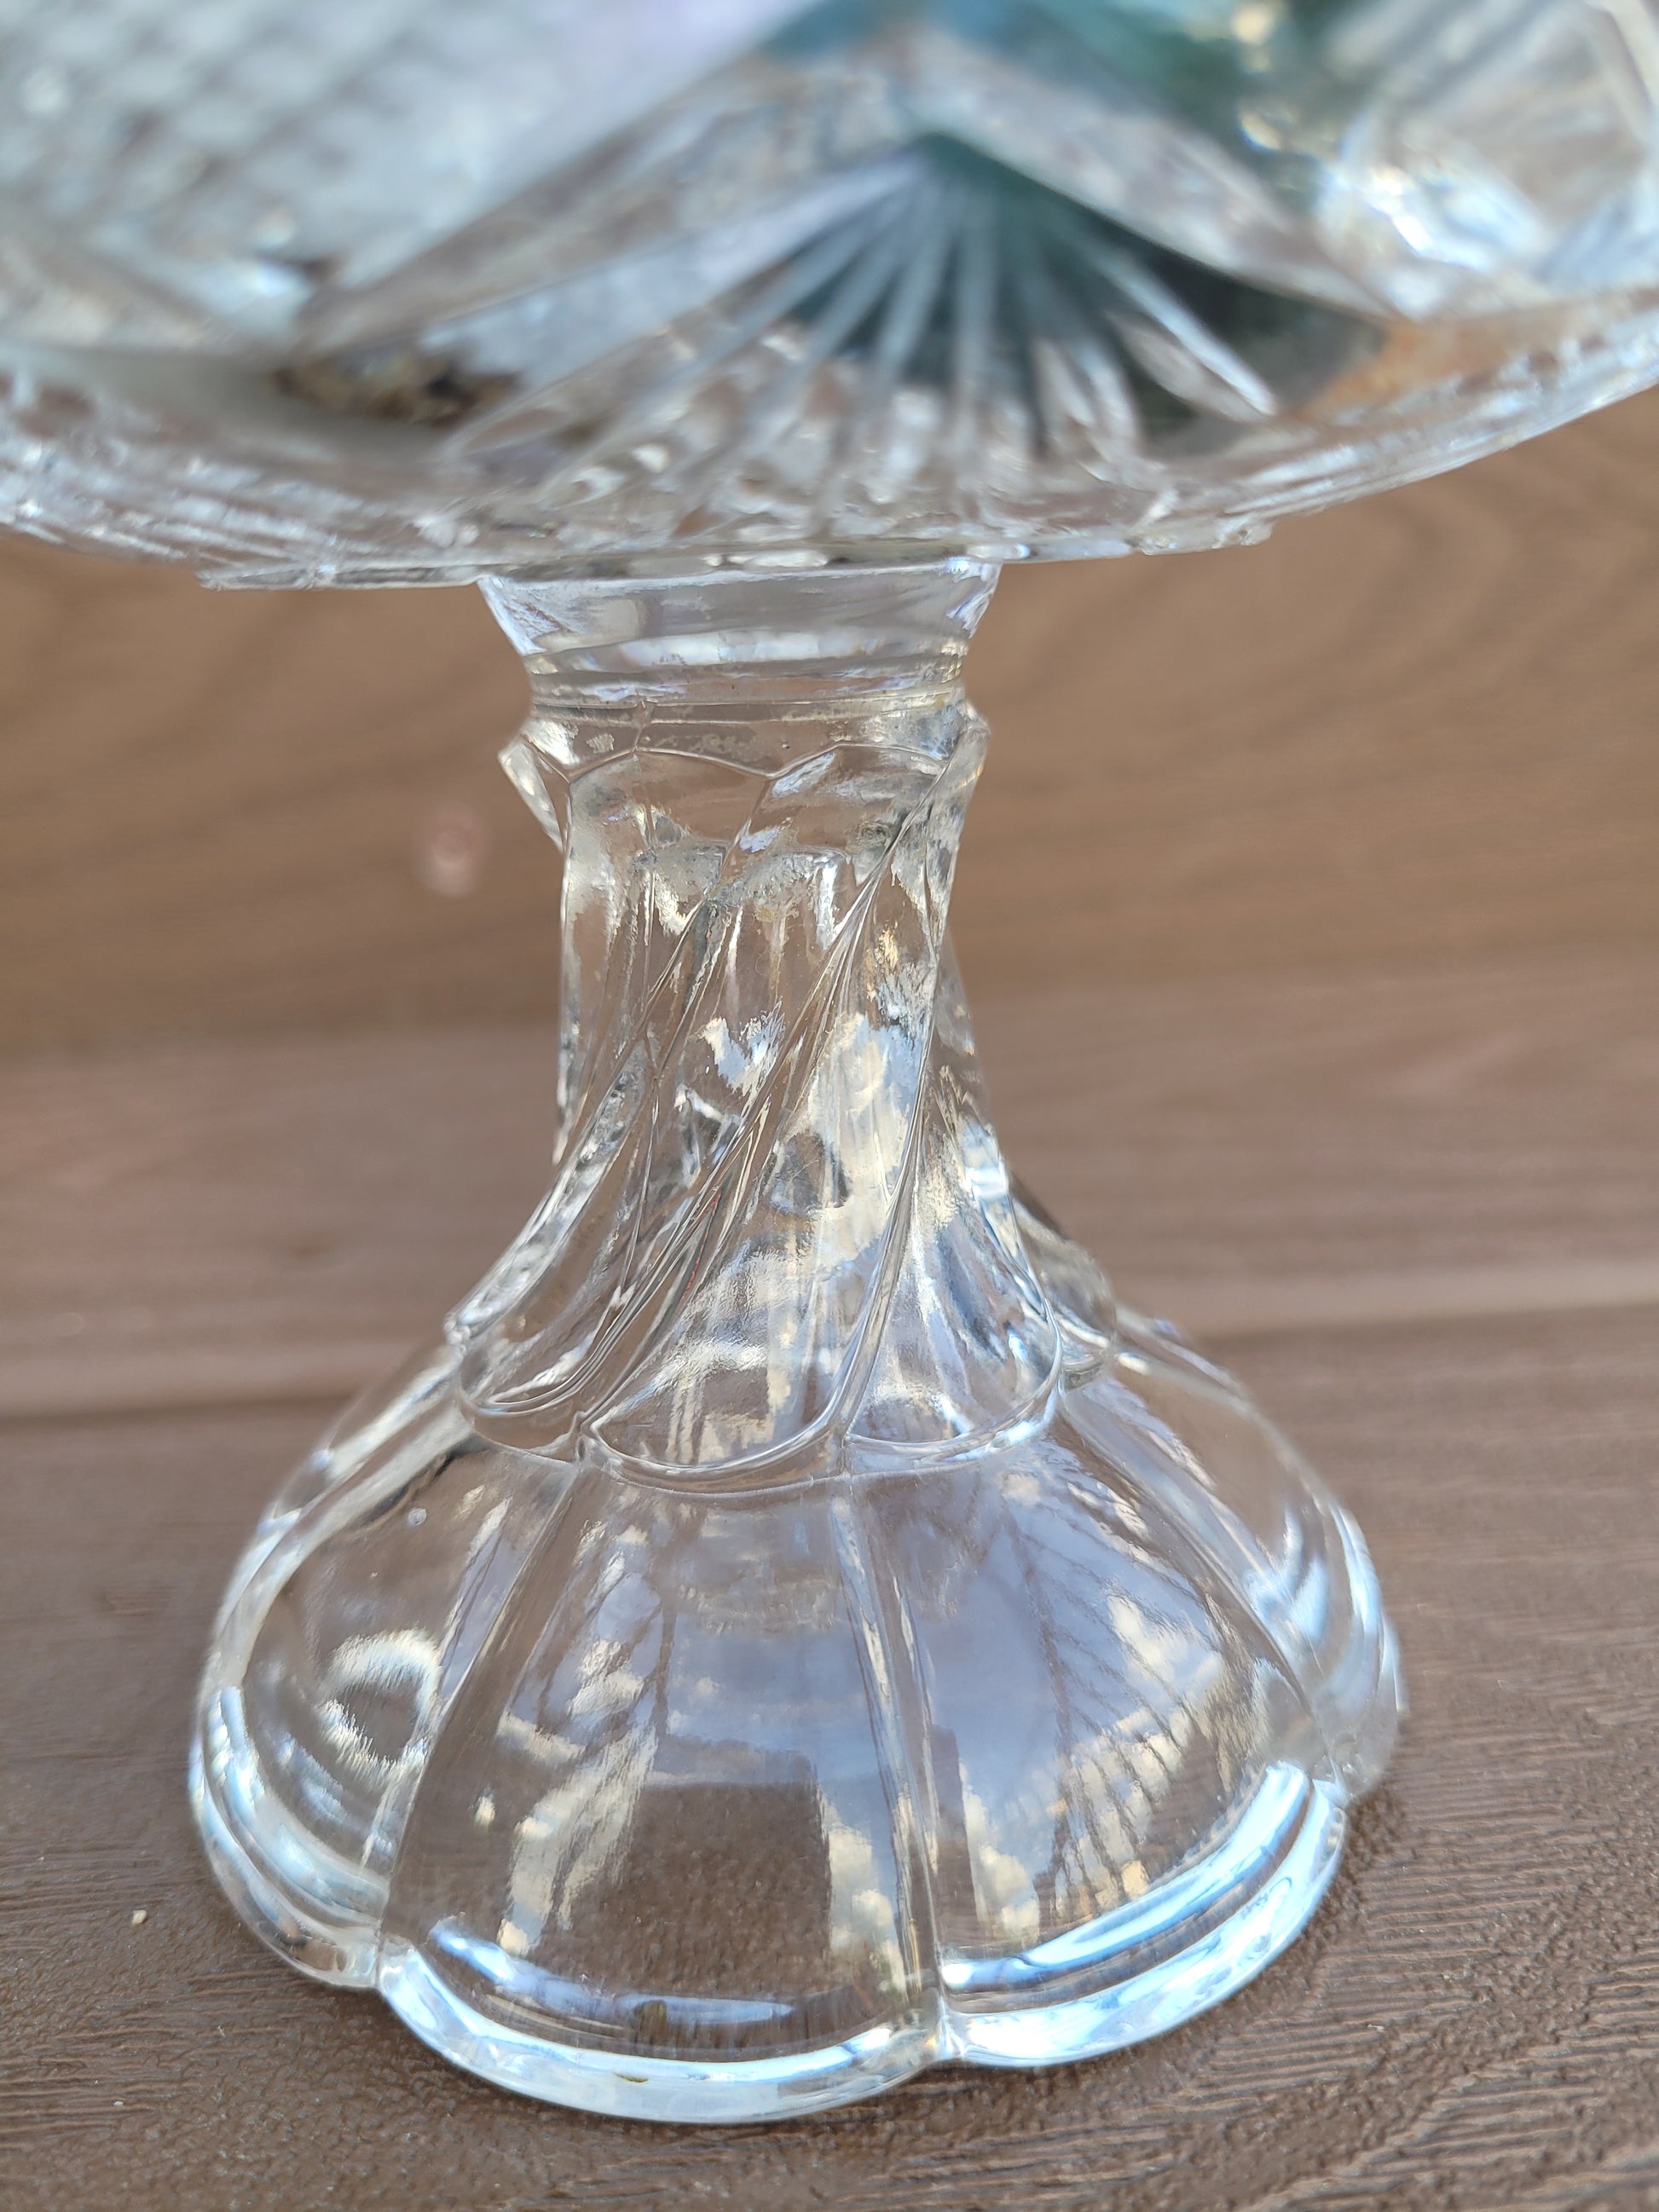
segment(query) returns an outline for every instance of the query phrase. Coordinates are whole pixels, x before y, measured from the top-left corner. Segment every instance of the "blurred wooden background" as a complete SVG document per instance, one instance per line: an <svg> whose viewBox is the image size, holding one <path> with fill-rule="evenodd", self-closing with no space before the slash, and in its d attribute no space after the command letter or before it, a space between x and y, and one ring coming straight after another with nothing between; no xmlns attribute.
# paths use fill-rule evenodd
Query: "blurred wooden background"
<svg viewBox="0 0 1659 2212"><path fill-rule="evenodd" d="M969 830L954 915L969 983L992 994L1051 981L1168 979L1223 971L1340 969L1547 946L1653 942L1659 934L1659 772L1652 592L1659 571L1659 392L1455 476L1292 525L1251 551L1011 572L972 658L972 689L999 733ZM152 1035L515 1015L550 1006L554 987L556 863L492 759L522 711L520 673L473 592L216 595L183 574L3 543L0 571L0 1048Z"/></svg>

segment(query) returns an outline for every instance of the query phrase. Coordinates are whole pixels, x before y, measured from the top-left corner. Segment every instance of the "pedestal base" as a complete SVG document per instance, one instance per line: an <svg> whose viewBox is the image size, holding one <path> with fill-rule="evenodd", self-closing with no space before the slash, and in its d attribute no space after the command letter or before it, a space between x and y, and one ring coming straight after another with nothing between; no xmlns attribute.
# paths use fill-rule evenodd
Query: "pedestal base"
<svg viewBox="0 0 1659 2212"><path fill-rule="evenodd" d="M1088 2057L1160 2032L1210 2006L1261 1970L1304 1925L1335 1869L1348 1800L1381 1771L1399 1709L1395 1651L1355 1528L1225 1377L1163 1331L1129 1321L1073 1367L1044 1423L995 1450L719 1497L649 1486L593 1456L556 1463L477 1435L441 1354L346 1419L279 1498L239 1570L208 1667L194 1765L198 1815L220 1881L259 1935L308 1973L380 1992L418 2035L454 2062L508 2087L594 2111L676 2120L766 2120L861 2096L940 2059L1027 2067Z"/></svg>
<svg viewBox="0 0 1659 2212"><path fill-rule="evenodd" d="M535 706L508 767L565 855L559 1137L548 1197L452 1322L447 1348L348 1419L276 1504L240 1571L207 1668L197 1766L199 1819L222 1881L260 1933L308 1972L382 1991L416 2032L461 2063L527 2093L636 2117L761 2120L862 2094L939 2057L1025 2066L1086 2056L1170 2026L1235 1988L1294 1936L1331 1874L1348 1796L1381 1771L1398 1705L1392 1644L1357 1533L1227 1378L1164 1333L1122 1318L1094 1264L1010 1185L945 931L954 859L985 736L960 690L960 660L993 579L972 562L927 568L491 586L531 674Z"/></svg>

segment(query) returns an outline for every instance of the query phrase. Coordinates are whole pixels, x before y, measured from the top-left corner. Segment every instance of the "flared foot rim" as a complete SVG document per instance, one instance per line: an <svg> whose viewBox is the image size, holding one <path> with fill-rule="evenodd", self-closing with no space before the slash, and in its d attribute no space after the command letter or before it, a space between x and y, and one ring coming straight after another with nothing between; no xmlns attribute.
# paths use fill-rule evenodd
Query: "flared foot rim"
<svg viewBox="0 0 1659 2212"><path fill-rule="evenodd" d="M932 2011L823 2046L755 2061L648 2057L520 2031L479 2011L414 1944L362 1929L331 1929L300 1910L237 1834L207 1779L200 1737L191 1748L191 1787L196 1817L216 1878L243 1921L287 1962L327 1983L376 1990L420 2041L462 2069L523 2096L605 2116L677 2124L767 2124L875 2095L933 2064L956 2062L1026 2070L1094 2058L1172 2030L1223 2001L1263 1971L1304 1929L1334 1875L1346 1830L1344 1797L1335 1787L1285 1764L1269 1768L1238 1818L1210 1852L1168 1884L1063 1940L1074 1973L1054 1973L1059 1959L1032 1954L1030 1965L1050 1987L1084 1986L1047 2003L982 2010L951 1999L948 1963Z"/></svg>

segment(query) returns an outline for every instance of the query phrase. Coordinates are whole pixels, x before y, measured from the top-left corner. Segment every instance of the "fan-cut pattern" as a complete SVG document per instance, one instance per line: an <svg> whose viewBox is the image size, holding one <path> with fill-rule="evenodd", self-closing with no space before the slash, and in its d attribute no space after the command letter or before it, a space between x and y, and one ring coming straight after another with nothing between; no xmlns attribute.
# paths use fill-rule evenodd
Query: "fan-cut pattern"
<svg viewBox="0 0 1659 2212"><path fill-rule="evenodd" d="M342 11L329 0L81 0L65 10L0 3L0 486L42 534L171 552L248 578L500 574L529 564L597 572L672 548L690 559L962 550L996 559L1224 543L1288 513L1448 465L1632 387L1648 375L1659 258L1659 45L1639 10L1563 0L1370 0L1232 8L1118 0L726 0L701 7L569 0L381 0Z"/></svg>

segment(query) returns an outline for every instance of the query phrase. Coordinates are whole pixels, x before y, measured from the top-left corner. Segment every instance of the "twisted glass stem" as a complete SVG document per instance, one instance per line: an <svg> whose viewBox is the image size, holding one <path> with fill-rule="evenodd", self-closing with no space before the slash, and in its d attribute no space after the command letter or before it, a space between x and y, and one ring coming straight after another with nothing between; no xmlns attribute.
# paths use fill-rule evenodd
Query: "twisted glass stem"
<svg viewBox="0 0 1659 2212"><path fill-rule="evenodd" d="M559 1145L553 1188L522 1237L455 1319L468 1347L463 1387L482 1426L520 1447L566 1452L578 1436L638 1471L697 1482L776 1481L916 1449L983 1443L1042 1412L1059 1371L1060 1337L1020 1237L945 935L945 913L964 813L984 751L984 724L963 699L959 664L994 577L970 562L897 572L830 569L786 580L726 573L689 582L491 586L492 602L528 660L535 707L507 764L565 854Z"/></svg>

